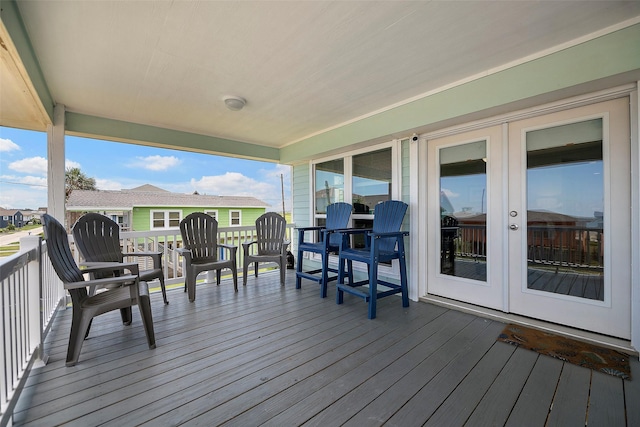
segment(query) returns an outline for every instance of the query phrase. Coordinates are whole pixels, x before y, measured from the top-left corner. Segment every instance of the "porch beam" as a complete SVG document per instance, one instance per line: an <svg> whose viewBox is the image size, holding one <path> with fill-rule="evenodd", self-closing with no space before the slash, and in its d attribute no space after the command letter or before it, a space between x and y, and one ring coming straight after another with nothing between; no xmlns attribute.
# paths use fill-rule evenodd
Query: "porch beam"
<svg viewBox="0 0 640 427"><path fill-rule="evenodd" d="M98 117L78 113L66 112L66 130L68 134L77 136L104 139L120 142L201 153L205 154L226 156L271 162L277 162L279 158L279 150L275 148L238 141L175 130Z"/></svg>

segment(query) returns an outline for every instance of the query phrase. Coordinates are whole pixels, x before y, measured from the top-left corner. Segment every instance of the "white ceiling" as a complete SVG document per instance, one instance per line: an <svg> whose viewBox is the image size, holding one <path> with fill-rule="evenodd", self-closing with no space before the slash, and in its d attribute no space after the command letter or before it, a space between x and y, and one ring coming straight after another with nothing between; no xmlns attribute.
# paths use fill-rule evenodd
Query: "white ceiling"
<svg viewBox="0 0 640 427"><path fill-rule="evenodd" d="M19 1L18 7L54 102L64 104L69 111L276 147L280 147L451 84L503 66L616 25L623 26L640 16L640 1L228 1L41 1ZM230 94L247 98L246 108L236 113L225 108L221 98Z"/></svg>

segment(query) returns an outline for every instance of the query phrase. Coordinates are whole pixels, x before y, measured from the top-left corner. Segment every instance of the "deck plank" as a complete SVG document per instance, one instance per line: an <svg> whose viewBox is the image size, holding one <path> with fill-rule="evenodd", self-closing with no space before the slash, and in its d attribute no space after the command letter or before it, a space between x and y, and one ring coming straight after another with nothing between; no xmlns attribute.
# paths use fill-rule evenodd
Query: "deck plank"
<svg viewBox="0 0 640 427"><path fill-rule="evenodd" d="M425 385L420 388L402 407L402 411L399 410L385 423L390 426L405 426L417 423L423 424L430 418L445 400L471 371L479 361L495 343L496 338L503 328L503 324L489 321L484 331L471 342L466 344L464 350L457 355ZM411 377L410 383L421 382L419 377ZM399 384L404 387L410 384ZM384 394L390 395L390 390Z"/></svg>
<svg viewBox="0 0 640 427"><path fill-rule="evenodd" d="M519 395L513 409L504 426L513 427L518 427L527 425L532 426L545 426L553 401L559 378L564 364L562 361L546 356L539 356L530 375L522 391Z"/></svg>
<svg viewBox="0 0 640 427"><path fill-rule="evenodd" d="M456 354L465 352L469 342L474 340L487 326L487 321L470 318L458 323L452 331L448 326L442 334L438 334L438 339L426 341L423 346L417 347L343 396L330 406L304 424L312 426L341 425L386 393L392 397L380 405L374 404L368 409L376 415L367 417L371 423L374 416L376 420L384 420L393 414L423 383L440 372ZM398 384L403 379L409 384Z"/></svg>
<svg viewBox="0 0 640 427"><path fill-rule="evenodd" d="M586 425L586 417L589 394L589 386L591 379L591 370L570 364L564 364L549 417L548 425L568 427L576 426L583 427Z"/></svg>
<svg viewBox="0 0 640 427"><path fill-rule="evenodd" d="M488 390L515 351L515 347L504 343L496 342L453 391L424 425L438 427L446 424L463 425L479 402ZM459 404L465 402L464 406Z"/></svg>
<svg viewBox="0 0 640 427"><path fill-rule="evenodd" d="M592 378L591 385L592 391L589 397L589 405L587 417L587 425L594 426L605 426L610 427L625 426L626 424L624 405L624 399L623 380L614 376L599 372L592 372Z"/></svg>
<svg viewBox="0 0 640 427"><path fill-rule="evenodd" d="M640 426L640 405L636 404L640 401L640 363L638 359L634 357L630 359L630 363L633 380L625 380L623 384L626 404L625 410L627 421L627 426Z"/></svg>
<svg viewBox="0 0 640 427"><path fill-rule="evenodd" d="M521 348L517 348L489 389L482 397L465 424L469 426L501 426L505 424L539 356L536 352ZM497 344L510 345L504 343L495 343Z"/></svg>

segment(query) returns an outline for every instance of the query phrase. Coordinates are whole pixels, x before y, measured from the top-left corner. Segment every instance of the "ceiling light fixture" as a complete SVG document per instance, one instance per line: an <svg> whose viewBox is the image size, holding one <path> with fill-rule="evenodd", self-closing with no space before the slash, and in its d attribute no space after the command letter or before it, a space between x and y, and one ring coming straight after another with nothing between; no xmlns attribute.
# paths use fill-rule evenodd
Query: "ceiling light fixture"
<svg viewBox="0 0 640 427"><path fill-rule="evenodd" d="M224 97L224 102L228 109L229 109L233 111L238 111L242 109L246 104L246 100L243 98L235 96L228 96Z"/></svg>

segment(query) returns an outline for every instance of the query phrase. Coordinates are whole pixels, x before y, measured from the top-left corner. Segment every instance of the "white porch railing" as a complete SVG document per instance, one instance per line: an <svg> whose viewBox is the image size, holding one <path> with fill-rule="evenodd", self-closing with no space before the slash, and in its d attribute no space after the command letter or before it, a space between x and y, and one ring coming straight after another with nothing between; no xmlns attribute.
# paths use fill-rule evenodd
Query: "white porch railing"
<svg viewBox="0 0 640 427"><path fill-rule="evenodd" d="M0 299L1 307L0 344L2 348L0 355L0 427L10 425L14 407L31 369L35 362L47 363L47 357L44 342L57 309L66 306L66 293L46 254L46 244L37 236L30 236L20 240L20 251L12 256L0 259ZM179 228L141 232L121 232L122 246L127 252L144 251L161 251L163 255L163 266L167 285L184 282L182 271L182 258L175 249L181 246L181 240ZM219 242L238 245L238 267L241 271L244 257L241 242L255 239L255 227L251 226L219 228ZM151 268L151 259L140 257L141 268ZM288 224L287 229L287 237L290 242L295 224ZM74 250L73 238L70 234L69 239ZM74 255L79 262L77 251L73 250Z"/></svg>
<svg viewBox="0 0 640 427"><path fill-rule="evenodd" d="M65 300L65 293L61 282L55 273L46 253L46 246L37 235L21 238L19 252L0 261L0 280L1 326L0 330L2 350L0 354L0 367L2 371L0 386L0 425L5 426L10 423L14 406L34 363L39 360L46 363L47 358L43 344L56 310Z"/></svg>

